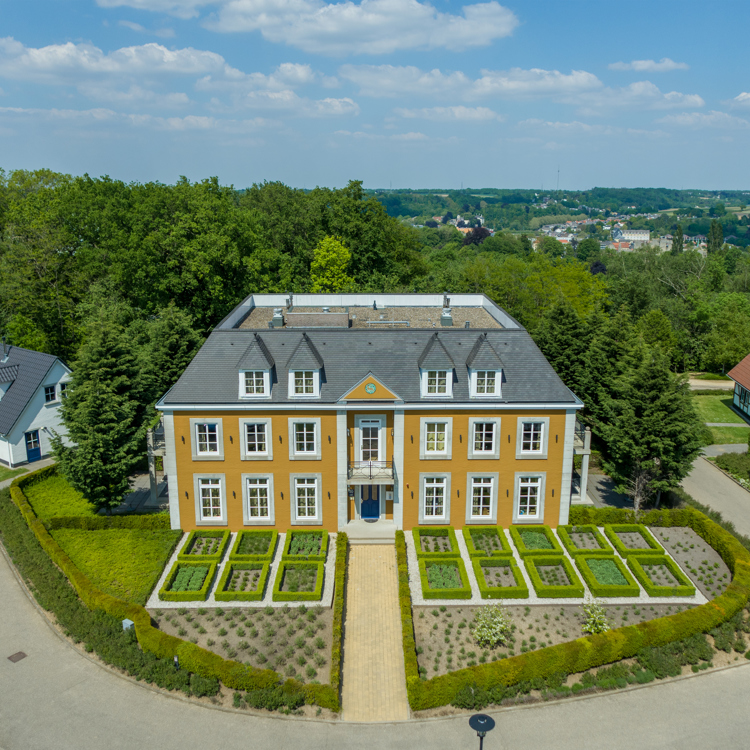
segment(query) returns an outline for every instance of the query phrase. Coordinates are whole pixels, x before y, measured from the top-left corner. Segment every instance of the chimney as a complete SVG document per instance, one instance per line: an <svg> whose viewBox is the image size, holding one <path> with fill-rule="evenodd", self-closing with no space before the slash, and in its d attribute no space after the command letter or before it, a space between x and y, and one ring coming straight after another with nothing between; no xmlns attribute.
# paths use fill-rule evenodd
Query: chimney
<svg viewBox="0 0 750 750"><path fill-rule="evenodd" d="M274 308L273 313L272 319L270 323L270 327L284 327L284 319L283 315L282 308Z"/></svg>

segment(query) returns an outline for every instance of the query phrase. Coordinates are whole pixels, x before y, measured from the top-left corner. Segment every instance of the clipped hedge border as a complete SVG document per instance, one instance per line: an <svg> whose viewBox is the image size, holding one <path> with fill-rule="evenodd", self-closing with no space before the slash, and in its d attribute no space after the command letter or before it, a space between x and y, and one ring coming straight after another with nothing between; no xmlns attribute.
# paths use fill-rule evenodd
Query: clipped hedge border
<svg viewBox="0 0 750 750"><path fill-rule="evenodd" d="M320 601L322 597L325 567L323 562L318 562L314 561L308 562L293 560L282 560L279 565L274 584L272 595L272 601ZM283 583L284 575L285 571L291 567L309 569L315 569L317 572L315 588L313 591L293 592L280 590Z"/></svg>
<svg viewBox="0 0 750 750"><path fill-rule="evenodd" d="M583 525L572 525L558 526L556 530L558 537L569 554L574 558L581 555L588 557L598 556L603 557L614 556L614 550L607 540L594 524L585 524ZM576 546L569 534L575 531L583 531L592 533L600 547L599 549L583 549Z"/></svg>
<svg viewBox="0 0 750 750"><path fill-rule="evenodd" d="M189 672L218 679L227 687L238 690L253 690L274 687L280 683L280 676L269 669L259 669L231 660L227 660L199 646L162 632L153 626L150 615L142 606L125 602L101 591L79 570L48 532L41 520L37 518L22 489L28 481L38 481L57 473L57 466L53 465L33 473L19 477L13 482L10 489L11 497L44 550L66 576L82 601L90 609L100 609L113 616L123 619L127 618L133 621L137 639L142 648L161 658L168 659L178 656L181 667Z"/></svg>
<svg viewBox="0 0 750 750"><path fill-rule="evenodd" d="M405 674L407 682L407 692L409 692L409 681L413 679L420 681L413 621L412 598L409 580L407 554L405 534L402 530L397 530L395 536L400 614L402 630L402 643L404 655Z"/></svg>
<svg viewBox="0 0 750 750"><path fill-rule="evenodd" d="M548 555L557 557L562 555L563 551L559 542L549 526L543 525L512 525L510 528L511 537L516 547L521 558L532 556L536 557L541 556ZM552 549L528 549L523 542L522 535L522 531L530 531L542 533L552 545Z"/></svg>
<svg viewBox="0 0 750 750"><path fill-rule="evenodd" d="M570 562L565 556L554 557L548 556L527 557L523 560L534 590L539 598L584 598L584 587ZM537 566L552 565L561 564L569 580L570 585L548 585L543 583L537 570Z"/></svg>
<svg viewBox="0 0 750 750"><path fill-rule="evenodd" d="M666 555L642 556L628 558L627 562L639 582L650 596L661 597L694 596L696 591L694 586L671 558ZM654 585L642 565L665 565L678 582L678 585L674 587Z"/></svg>
<svg viewBox="0 0 750 750"><path fill-rule="evenodd" d="M490 557L474 557L471 561L482 599L528 599L529 591L522 574L516 563L514 558ZM515 586L499 587L488 585L484 573L483 567L509 567L515 581Z"/></svg>
<svg viewBox="0 0 750 750"><path fill-rule="evenodd" d="M415 547L416 554L419 559L447 559L460 558L460 553L454 529L451 527L432 527L425 526L421 527L414 527L412 531ZM421 535L438 536L448 536L451 546L451 552L423 552L421 549Z"/></svg>
<svg viewBox="0 0 750 750"><path fill-rule="evenodd" d="M635 656L642 648L660 646L687 638L697 633L709 631L731 618L746 605L750 591L750 553L729 533L702 513L691 508L676 510L659 510L643 514L641 520L646 524L662 526L689 526L718 552L733 574L733 580L723 594L705 604L654 620L628 625L599 634L517 655L506 659L466 668L423 681L419 675L411 614L411 600L408 589L408 573L405 591L401 580L406 572L406 555L399 550L398 532L396 543L399 560L399 589L408 698L413 711L449 705L463 688L476 686L486 691L500 685L508 686L539 677L543 678L561 672L572 674ZM633 520L633 511L581 507L572 509L572 521L577 524L592 523L599 525Z"/></svg>
<svg viewBox="0 0 750 750"><path fill-rule="evenodd" d="M615 548L620 556L624 558L628 558L632 556L647 556L657 554L663 554L666 552L643 524L604 524L604 532ZM617 535L618 532L623 533L640 533L648 545L648 549L633 549L626 547Z"/></svg>
<svg viewBox="0 0 750 750"><path fill-rule="evenodd" d="M268 577L270 565L268 562L257 561L253 562L241 562L229 560L225 566L224 570L215 590L213 598L217 601L259 601L263 599ZM229 581L232 572L239 570L260 570L261 572L257 587L255 591L227 591L226 587Z"/></svg>
<svg viewBox="0 0 750 750"><path fill-rule="evenodd" d="M220 562L228 545L231 533L230 531L199 529L190 532L187 539L178 556L178 561L183 562L195 561L208 562ZM184 550L190 550L196 538L220 538L222 540L216 553L209 555L203 555L193 554Z"/></svg>
<svg viewBox="0 0 750 750"><path fill-rule="evenodd" d="M471 598L472 594L466 569L462 558L450 558L426 559L418 559L419 572L423 596L426 599L467 599ZM459 576L462 584L461 588L441 589L433 589L429 588L427 572L427 568L434 565L455 565L459 572Z"/></svg>
<svg viewBox="0 0 750 750"><path fill-rule="evenodd" d="M576 565L591 593L596 597L635 597L640 596L640 588L621 560L614 556L607 557L601 555L579 555L574 558ZM607 560L613 562L621 574L627 581L626 585L603 584L599 582L589 565L589 560Z"/></svg>
<svg viewBox="0 0 750 750"><path fill-rule="evenodd" d="M88 517L82 516L61 516L42 519L45 526L48 530L69 529L84 530L88 531L118 529L139 530L171 530L170 515L163 513L149 515L101 516Z"/></svg>
<svg viewBox="0 0 750 750"><path fill-rule="evenodd" d="M193 560L181 561L179 559L174 564L162 587L158 593L158 598L163 601L184 602L205 601L216 574L217 566L217 562ZM180 569L188 567L204 567L208 568L207 574L200 590L182 591L172 591L170 587L174 581Z"/></svg>
<svg viewBox="0 0 750 750"><path fill-rule="evenodd" d="M328 531L319 529L290 529L286 534L284 546L281 559L284 561L290 561L309 562L316 561L325 562L328 548ZM302 555L293 555L289 553L291 542L293 535L309 535L314 534L321 535L321 545L319 554L306 556Z"/></svg>
<svg viewBox="0 0 750 750"><path fill-rule="evenodd" d="M463 536L469 553L470 558L481 557L512 557L513 553L502 528L494 525L478 525L476 526L467 526L462 529ZM472 531L495 532L501 545L501 550L496 550L489 554L481 549L477 549L474 544L472 535Z"/></svg>
<svg viewBox="0 0 750 750"><path fill-rule="evenodd" d="M245 530L238 532L237 536L231 550L228 558L230 562L245 562L266 561L270 563L274 557L278 540L278 531L270 528L265 530ZM270 537L269 542L268 551L264 554L239 554L239 550L243 539L248 536L265 537Z"/></svg>

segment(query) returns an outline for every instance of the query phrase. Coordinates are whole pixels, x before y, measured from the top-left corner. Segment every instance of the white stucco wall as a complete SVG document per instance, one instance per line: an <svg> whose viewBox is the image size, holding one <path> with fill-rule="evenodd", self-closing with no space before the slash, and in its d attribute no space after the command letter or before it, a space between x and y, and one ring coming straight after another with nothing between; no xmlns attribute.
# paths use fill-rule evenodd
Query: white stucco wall
<svg viewBox="0 0 750 750"><path fill-rule="evenodd" d="M69 370L58 360L50 369L41 385L27 405L24 411L11 432L7 437L7 441L10 453L9 459L3 458L0 447L0 457L8 463L15 465L26 462L27 458L26 454L25 433L34 430L39 430L40 445L42 457L48 455L51 451L51 429L65 436L66 432L59 415L60 400L45 404L44 390L45 386L56 385L56 392L59 397L59 382L69 382L71 378Z"/></svg>

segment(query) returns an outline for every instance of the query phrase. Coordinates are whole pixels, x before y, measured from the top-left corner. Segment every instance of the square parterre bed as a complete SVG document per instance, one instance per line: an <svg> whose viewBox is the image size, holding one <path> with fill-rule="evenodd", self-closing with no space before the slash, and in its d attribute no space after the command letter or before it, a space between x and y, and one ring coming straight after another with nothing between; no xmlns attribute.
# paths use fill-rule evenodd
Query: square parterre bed
<svg viewBox="0 0 750 750"><path fill-rule="evenodd" d="M510 526L511 537L521 558L532 556L536 557L546 555L559 556L563 554L563 549L549 526L542 525L525 526Z"/></svg>
<svg viewBox="0 0 750 750"><path fill-rule="evenodd" d="M497 526L469 526L462 529L463 535L470 558L491 556L512 557L513 553L502 528Z"/></svg>
<svg viewBox="0 0 750 750"><path fill-rule="evenodd" d="M454 529L450 527L417 527L412 530L417 557L421 559L455 558L461 556Z"/></svg>
<svg viewBox="0 0 750 750"><path fill-rule="evenodd" d="M201 529L190 532L186 541L179 553L178 560L185 561L218 562L222 560L230 538L230 531Z"/></svg>
<svg viewBox="0 0 750 750"><path fill-rule="evenodd" d="M585 588L567 558L561 555L557 557L546 556L528 557L524 558L524 563L537 596L541 598L583 598Z"/></svg>
<svg viewBox="0 0 750 750"><path fill-rule="evenodd" d="M568 553L573 557L583 555L587 557L596 556L614 556L614 550L595 525L566 525L557 527L557 535Z"/></svg>
<svg viewBox="0 0 750 750"><path fill-rule="evenodd" d="M425 599L468 599L472 596L469 582L464 562L460 557L455 558L433 559L420 558L418 562L422 593Z"/></svg>
<svg viewBox="0 0 750 750"><path fill-rule="evenodd" d="M319 601L322 596L324 577L324 562L306 562L290 560L282 560L279 565L274 584L272 596L272 601Z"/></svg>
<svg viewBox="0 0 750 750"><path fill-rule="evenodd" d="M527 599L529 595L528 588L521 572L513 558L489 557L480 558L474 557L472 561L472 566L482 598L487 599Z"/></svg>
<svg viewBox="0 0 750 750"><path fill-rule="evenodd" d="M215 601L261 601L264 596L270 566L269 562L256 561L252 562L238 562L230 560L226 565L214 593Z"/></svg>
<svg viewBox="0 0 750 750"><path fill-rule="evenodd" d="M591 593L596 597L636 597L640 595L640 588L621 560L614 556L588 555L583 554L575 557L575 563Z"/></svg>
<svg viewBox="0 0 750 750"><path fill-rule="evenodd" d="M328 546L328 531L318 529L294 529L287 532L282 555L282 560L308 562L316 561L325 562Z"/></svg>
<svg viewBox="0 0 750 750"><path fill-rule="evenodd" d="M655 554L663 554L664 550L644 525L638 524L612 524L603 526L605 534L621 557L626 558L633 556L649 556Z"/></svg>
<svg viewBox="0 0 750 750"><path fill-rule="evenodd" d="M267 530L245 530L238 533L229 556L230 561L244 562L257 561L272 561L275 553L278 540L278 531L269 529Z"/></svg>
<svg viewBox="0 0 750 750"><path fill-rule="evenodd" d="M688 597L695 595L695 588L690 581L671 558L665 555L639 555L628 557L628 564L634 574L649 596L656 597Z"/></svg>
<svg viewBox="0 0 750 750"><path fill-rule="evenodd" d="M217 563L191 560L185 561L178 560L172 567L158 595L161 600L174 602L197 601L205 601L207 597L217 569Z"/></svg>

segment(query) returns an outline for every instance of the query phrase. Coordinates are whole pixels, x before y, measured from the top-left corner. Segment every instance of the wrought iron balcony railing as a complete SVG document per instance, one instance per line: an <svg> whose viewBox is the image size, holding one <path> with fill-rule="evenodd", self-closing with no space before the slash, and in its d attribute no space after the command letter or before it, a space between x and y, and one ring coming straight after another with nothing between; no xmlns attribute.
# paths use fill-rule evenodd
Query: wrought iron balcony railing
<svg viewBox="0 0 750 750"><path fill-rule="evenodd" d="M382 480L386 479L393 480L395 471L393 461L348 461L348 479L375 480Z"/></svg>

